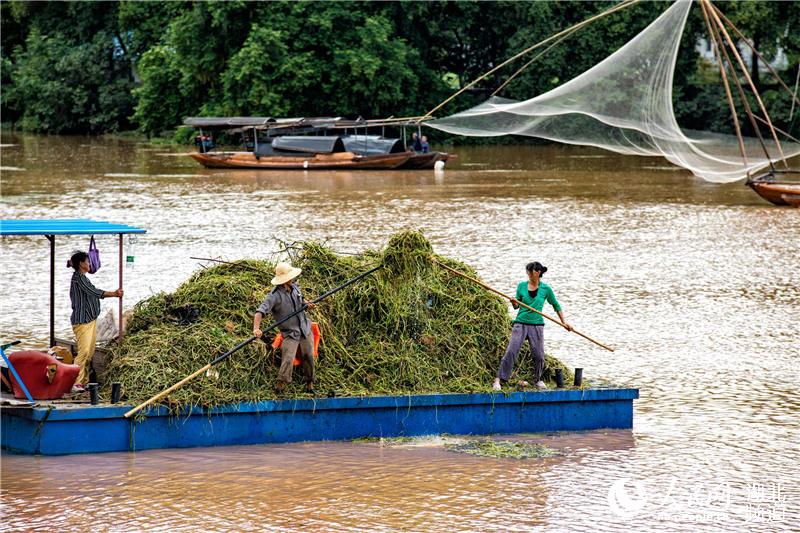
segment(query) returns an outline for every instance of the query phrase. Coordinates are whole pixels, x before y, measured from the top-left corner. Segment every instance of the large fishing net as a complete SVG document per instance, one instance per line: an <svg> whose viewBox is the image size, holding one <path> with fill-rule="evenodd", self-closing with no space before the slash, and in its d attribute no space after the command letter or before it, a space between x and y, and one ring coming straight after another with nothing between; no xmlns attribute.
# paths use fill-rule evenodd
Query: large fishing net
<svg viewBox="0 0 800 533"><path fill-rule="evenodd" d="M594 146L623 154L651 156L662 156L674 164L686 168L698 177L715 182L729 182L745 178L749 172L768 166L770 162L756 138L745 138L746 165L743 161L736 136L693 131L681 131L674 114L672 89L675 66L681 38L692 1L678 0L643 31L625 45L596 66L557 88L529 100L519 101L495 97L475 107L448 117L428 122L429 126L451 133L468 136L499 136L511 134L537 137L570 144ZM800 154L800 144L780 142L786 158ZM766 141L771 160L776 161L780 158L775 142Z"/></svg>

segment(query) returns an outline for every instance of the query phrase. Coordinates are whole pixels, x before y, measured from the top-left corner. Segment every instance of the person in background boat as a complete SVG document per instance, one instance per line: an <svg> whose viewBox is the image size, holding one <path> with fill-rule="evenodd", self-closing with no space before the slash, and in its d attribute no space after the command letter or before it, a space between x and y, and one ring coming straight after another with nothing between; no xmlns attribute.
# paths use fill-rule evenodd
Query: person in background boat
<svg viewBox="0 0 800 533"><path fill-rule="evenodd" d="M199 148L201 152L207 152L214 147L213 138L210 134L204 134L195 136L194 140L194 144Z"/></svg>
<svg viewBox="0 0 800 533"><path fill-rule="evenodd" d="M411 143L411 149L415 152L421 152L422 150L422 146L421 141L417 133L415 131L413 134L412 132Z"/></svg>
<svg viewBox="0 0 800 533"><path fill-rule="evenodd" d="M255 147L254 139L252 135L244 134L242 137L242 142L244 147L246 151L254 151Z"/></svg>
<svg viewBox="0 0 800 533"><path fill-rule="evenodd" d="M288 384L292 382L293 362L299 346L305 374L307 392L313 392L315 376L313 336L309 319L303 311L278 326L284 339L281 346L282 353L281 364L276 385L276 391L283 392ZM264 315L271 314L276 322L285 318L305 305L310 309L316 306L304 298L295 279L301 274L301 269L293 267L288 263L280 262L275 266L275 277L270 281L274 287L255 313L253 325L253 335L262 338L263 332L260 327Z"/></svg>
<svg viewBox="0 0 800 533"><path fill-rule="evenodd" d="M86 276L90 269L90 263L88 253L77 250L66 264L74 269L70 285L70 296L72 311L70 319L76 339L77 351L77 356L74 363L80 367L80 372L71 392L83 392L89 378L89 368L96 348L96 332L97 318L100 313L100 299L110 297L123 297L123 290L105 291L96 288Z"/></svg>
<svg viewBox="0 0 800 533"><path fill-rule="evenodd" d="M421 140L421 147L420 145L421 150L419 150L423 153L428 153L430 149L427 137L422 135Z"/></svg>
<svg viewBox="0 0 800 533"><path fill-rule="evenodd" d="M544 320L541 316L519 305L521 302L541 312L545 302L551 303L565 329L572 332L572 327L565 321L561 308L551 287L540 279L548 269L539 262L531 262L526 265L528 280L519 282L515 297L511 302L513 307L519 310L513 324L509 344L500 364L496 378L493 384L493 390L501 390L501 381L508 381L511 376L516 358L526 338L534 359L534 378L537 388L542 389L548 388L542 380L544 365ZM528 385L527 381L522 380L517 384L523 387Z"/></svg>

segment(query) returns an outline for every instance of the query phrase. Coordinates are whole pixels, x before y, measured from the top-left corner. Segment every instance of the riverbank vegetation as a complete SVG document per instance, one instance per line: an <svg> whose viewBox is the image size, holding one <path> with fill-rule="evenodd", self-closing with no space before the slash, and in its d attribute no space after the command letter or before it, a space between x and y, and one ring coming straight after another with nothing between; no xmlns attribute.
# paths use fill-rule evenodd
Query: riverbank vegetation
<svg viewBox="0 0 800 533"><path fill-rule="evenodd" d="M133 2L3 2L0 6L2 21L2 56L0 60L3 120L27 131L51 133L106 133L136 129L149 136L171 135L186 115L314 116L411 116L423 114L462 86L524 48L612 6L611 2ZM524 100L553 88L601 61L665 11L667 2L643 2L597 21L554 48L499 94ZM675 77L675 112L682 127L731 133L731 120L717 68L695 48L705 29L699 8L691 12ZM768 58L774 58L786 84L793 87L800 57L800 3L796 2L716 2ZM769 108L778 111L773 118L778 126L797 135L800 112L789 121L789 99L747 53L756 82ZM520 61L497 73L437 114L447 115L486 99L520 65Z"/></svg>

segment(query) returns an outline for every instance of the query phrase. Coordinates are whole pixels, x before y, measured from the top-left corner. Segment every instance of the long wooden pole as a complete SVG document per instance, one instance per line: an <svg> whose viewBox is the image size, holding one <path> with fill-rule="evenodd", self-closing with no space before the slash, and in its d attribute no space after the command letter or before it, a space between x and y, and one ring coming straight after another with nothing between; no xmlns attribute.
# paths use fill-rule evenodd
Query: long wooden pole
<svg viewBox="0 0 800 533"><path fill-rule="evenodd" d="M724 62L720 58L720 62L725 72L724 65L726 64L732 75L732 79L736 87L747 116L756 135L767 160L768 160L771 168L773 168L771 157L759 128L754 119L754 115L748 101L741 83L736 72L735 66L731 60L724 43L716 27L715 23L708 27L712 38L715 42L718 50L724 58ZM703 8L704 16L710 13L704 1L700 3ZM744 141L740 137L740 142Z"/></svg>
<svg viewBox="0 0 800 533"><path fill-rule="evenodd" d="M504 298L511 301L516 299L503 293L482 282L463 273L449 267L433 259L432 260L433 262L447 271L471 281L479 285L489 291L499 295ZM519 305L563 327L566 326L559 320L537 310L521 302L517 301ZM588 336L573 329L571 331L595 344L612 352L614 351L614 349L597 341Z"/></svg>
<svg viewBox="0 0 800 533"><path fill-rule="evenodd" d="M123 417L128 418L147 406L167 396L207 370L223 361L239 350L257 339L257 336L251 336L204 366L168 388L152 397L143 403L125 413ZM383 267L383 265L379 265L367 271L330 290L310 302L313 304L317 303L352 284L360 280ZM271 330L307 309L308 305L304 304L301 308L278 321L274 322L262 330L264 333Z"/></svg>
<svg viewBox="0 0 800 533"><path fill-rule="evenodd" d="M787 91L792 98L794 103L800 104L800 100L795 92L794 92L788 87L780 76L766 59L761 54L755 47L729 19L724 14L721 10L712 4L713 9L715 9L716 13L727 23L736 34L758 57L765 65L779 84Z"/></svg>
<svg viewBox="0 0 800 533"><path fill-rule="evenodd" d="M732 116L739 146L745 167L749 167L748 163L742 134L735 106L727 77L725 66L723 62L721 46L711 25L706 4L701 1L701 6L705 22L709 33L709 37L714 47L715 56L716 56L721 77Z"/></svg>
<svg viewBox="0 0 800 533"><path fill-rule="evenodd" d="M735 44L732 40L726 28L720 19L715 9L711 5L710 0L700 0L710 5L709 13L716 22L722 34L725 38L731 51L736 59L745 78L754 94L765 119L767 120L773 139L776 143L776 147L785 166L788 168L788 163L784 154L776 132L772 126L772 122L757 89L748 72L748 70Z"/></svg>
<svg viewBox="0 0 800 533"><path fill-rule="evenodd" d="M580 29L579 27L573 27L570 31L561 37L526 63L516 71L497 88L492 94L493 97L498 94L503 89L521 73L540 58L546 54L550 50L562 42Z"/></svg>
<svg viewBox="0 0 800 533"><path fill-rule="evenodd" d="M466 85L454 94L425 114L425 118L431 116L438 110L467 90L479 82L508 64L536 49L558 38L609 14L638 2L641 0L624 0L624 1L603 12L549 37L544 40L537 43L513 56L499 65L490 70Z"/></svg>
<svg viewBox="0 0 800 533"><path fill-rule="evenodd" d="M785 131L777 127L774 129L786 137L790 140L796 143L800 143L800 139L798 139ZM759 116L757 115L753 115L754 118L758 121L766 125L767 124L765 120Z"/></svg>

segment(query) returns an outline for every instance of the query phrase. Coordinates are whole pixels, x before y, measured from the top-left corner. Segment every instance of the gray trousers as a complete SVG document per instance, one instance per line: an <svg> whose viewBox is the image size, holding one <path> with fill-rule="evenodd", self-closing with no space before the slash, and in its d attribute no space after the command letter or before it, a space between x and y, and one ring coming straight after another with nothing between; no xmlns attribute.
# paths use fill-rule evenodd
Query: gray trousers
<svg viewBox="0 0 800 533"><path fill-rule="evenodd" d="M525 339L527 339L534 359L534 374L533 378L534 382L541 380L544 367L544 325L533 325L518 323L514 323L512 327L511 337L506 351L501 361L497 376L500 380L508 381L512 373L515 361Z"/></svg>
<svg viewBox="0 0 800 533"><path fill-rule="evenodd" d="M281 345L282 356L278 379L285 383L292 383L293 362L299 345L301 353L301 366L307 383L313 383L315 378L314 360L313 351L313 337L300 338L299 340L284 338Z"/></svg>

